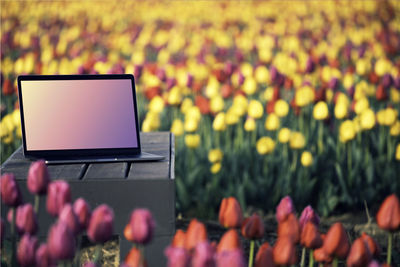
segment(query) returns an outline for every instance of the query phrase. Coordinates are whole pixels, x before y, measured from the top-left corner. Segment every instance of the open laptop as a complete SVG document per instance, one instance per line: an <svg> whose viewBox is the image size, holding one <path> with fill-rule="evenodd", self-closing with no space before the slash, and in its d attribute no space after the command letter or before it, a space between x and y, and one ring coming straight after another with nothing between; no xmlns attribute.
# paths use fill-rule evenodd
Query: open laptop
<svg viewBox="0 0 400 267"><path fill-rule="evenodd" d="M18 77L18 88L22 131L23 149L25 157L33 159L43 159L49 164L132 161L154 161L163 159L163 156L142 152L141 148L139 130L135 84L133 75L128 74L106 75L22 75Z"/></svg>

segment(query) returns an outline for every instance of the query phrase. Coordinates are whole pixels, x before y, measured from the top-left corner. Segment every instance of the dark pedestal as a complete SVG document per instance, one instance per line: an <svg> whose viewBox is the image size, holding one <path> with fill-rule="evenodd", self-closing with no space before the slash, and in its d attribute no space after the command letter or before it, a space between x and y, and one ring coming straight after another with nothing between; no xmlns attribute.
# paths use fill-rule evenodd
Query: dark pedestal
<svg viewBox="0 0 400 267"><path fill-rule="evenodd" d="M156 222L156 229L152 243L146 246L146 256L149 266L166 266L166 261L163 252L170 241L175 231L175 194L174 171L174 136L167 132L141 133L142 151L149 152L165 156L165 160L154 162L130 162L83 164L49 165L48 169L52 180L63 179L69 182L71 189L73 202L78 196L86 199L93 209L104 202L114 209L115 216L114 227L115 234L119 235L121 262L127 254L132 245L123 237L123 230L128 221L132 210L139 207L147 208L151 211ZM1 166L1 173L14 173L21 189L24 202L33 202L33 197L27 189L26 180L29 167L32 161L25 159L20 148ZM39 214L39 237L46 237L49 226L56 220L46 213L45 198L41 198ZM1 204L1 218L6 218L8 207ZM9 235L9 228L5 235Z"/></svg>

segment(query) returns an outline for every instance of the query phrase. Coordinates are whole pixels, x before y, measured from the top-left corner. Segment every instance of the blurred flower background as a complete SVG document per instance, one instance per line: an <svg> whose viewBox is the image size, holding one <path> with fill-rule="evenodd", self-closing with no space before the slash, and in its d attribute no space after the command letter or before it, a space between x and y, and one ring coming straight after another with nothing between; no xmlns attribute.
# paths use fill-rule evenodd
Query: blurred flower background
<svg viewBox="0 0 400 267"><path fill-rule="evenodd" d="M17 96L16 77L21 74L84 74L127 73L134 74L137 88L141 131L172 131L176 137L176 170L177 210L186 215L207 218L215 217L221 198L235 196L244 210L254 207L270 212L284 195L291 195L296 206L301 207L311 204L322 215L361 208L364 200L370 203L380 203L382 197L394 192L400 195L400 120L400 3L395 1L256 1L252 2L218 1L1 1L1 159L2 163L22 143Z"/></svg>

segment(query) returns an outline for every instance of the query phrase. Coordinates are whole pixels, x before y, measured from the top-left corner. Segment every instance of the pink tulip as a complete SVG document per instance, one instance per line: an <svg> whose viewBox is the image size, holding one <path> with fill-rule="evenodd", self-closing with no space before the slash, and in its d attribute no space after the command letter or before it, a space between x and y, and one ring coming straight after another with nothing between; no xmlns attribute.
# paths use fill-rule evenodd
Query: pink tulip
<svg viewBox="0 0 400 267"><path fill-rule="evenodd" d="M215 266L215 262L214 258L215 250L208 241L206 241L198 244L195 248L194 253L192 257L192 261L191 266L194 267L213 267Z"/></svg>
<svg viewBox="0 0 400 267"><path fill-rule="evenodd" d="M55 181L50 183L48 186L47 205L47 212L53 216L58 216L61 211L61 210L66 203L70 203L71 199L71 195L70 188L68 183L62 180L58 180L60 181Z"/></svg>
<svg viewBox="0 0 400 267"><path fill-rule="evenodd" d="M90 261L88 262L87 262L82 266L85 267L97 267L97 266L94 262Z"/></svg>
<svg viewBox="0 0 400 267"><path fill-rule="evenodd" d="M49 252L46 244L41 244L37 250L36 251L35 257L36 261L36 267L45 267L56 266L55 262L50 258Z"/></svg>
<svg viewBox="0 0 400 267"><path fill-rule="evenodd" d="M164 253L167 258L167 267L189 267L190 260L190 256L188 251L184 248L176 247L168 246L170 247L167 247Z"/></svg>
<svg viewBox="0 0 400 267"><path fill-rule="evenodd" d="M285 220L289 214L293 213L295 212L292 200L291 200L290 196L286 196L281 200L276 209L276 218L278 222L281 222Z"/></svg>
<svg viewBox="0 0 400 267"><path fill-rule="evenodd" d="M309 204L302 212L300 217L299 219L300 229L302 229L305 224L309 221L310 221L316 225L317 226L319 225L320 219L318 215L315 212Z"/></svg>
<svg viewBox="0 0 400 267"><path fill-rule="evenodd" d="M80 227L78 219L76 215L73 210L72 206L70 203L66 203L68 204L65 204L61 211L59 215L59 221L61 221L65 222L68 226L71 232L75 235L79 233L80 229Z"/></svg>
<svg viewBox="0 0 400 267"><path fill-rule="evenodd" d="M18 207L16 211L16 228L19 233L28 233L32 235L33 235L37 232L38 228L37 219L33 207L30 203L22 205Z"/></svg>
<svg viewBox="0 0 400 267"><path fill-rule="evenodd" d="M29 169L27 180L27 183L28 189L31 193L40 195L41 194L45 194L47 191L47 187L50 181L48 170L46 165L44 161L40 160L32 163Z"/></svg>
<svg viewBox="0 0 400 267"><path fill-rule="evenodd" d="M74 212L77 216L78 220L81 230L83 230L87 228L88 226L91 214L91 209L88 203L82 198L78 198L74 203L73 208Z"/></svg>
<svg viewBox="0 0 400 267"><path fill-rule="evenodd" d="M113 211L110 207L105 204L102 204L95 209L92 214L87 231L88 236L91 242L98 243L102 243L108 241L111 237L113 233L113 227L114 215Z"/></svg>
<svg viewBox="0 0 400 267"><path fill-rule="evenodd" d="M30 266L35 264L35 253L38 245L38 241L37 238L26 233L27 234L24 234L19 243L17 250L17 259L20 266Z"/></svg>
<svg viewBox="0 0 400 267"><path fill-rule="evenodd" d="M73 234L66 223L61 221L57 221L50 229L47 240L47 247L51 258L55 260L64 260L73 259L75 252L75 239Z"/></svg>
<svg viewBox="0 0 400 267"><path fill-rule="evenodd" d="M227 266L234 267L244 267L246 266L242 251L239 249L234 249L236 250L228 251L224 251L217 253L216 258L216 266L219 267L223 267Z"/></svg>
<svg viewBox="0 0 400 267"><path fill-rule="evenodd" d="M19 187L15 179L15 178L14 174L6 173L1 176L0 181L0 186L1 198L4 204L9 205L7 206L15 207L19 205L22 201L22 195L21 195Z"/></svg>
<svg viewBox="0 0 400 267"><path fill-rule="evenodd" d="M155 223L151 214L149 210L145 209L135 209L131 215L130 221L130 225L132 233L132 238L133 242L139 243L142 244L146 244L150 242L152 238L154 230L155 224Z"/></svg>

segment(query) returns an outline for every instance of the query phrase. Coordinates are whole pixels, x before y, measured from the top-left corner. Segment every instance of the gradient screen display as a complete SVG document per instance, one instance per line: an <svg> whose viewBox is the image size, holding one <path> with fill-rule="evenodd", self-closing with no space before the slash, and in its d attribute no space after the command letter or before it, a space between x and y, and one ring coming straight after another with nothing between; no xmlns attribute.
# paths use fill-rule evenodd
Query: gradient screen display
<svg viewBox="0 0 400 267"><path fill-rule="evenodd" d="M138 148L138 142L136 132L135 110L132 83L130 79L103 79L99 80L45 80L21 81L21 88L25 128L26 145L27 151L44 150L100 149L115 148Z"/></svg>

